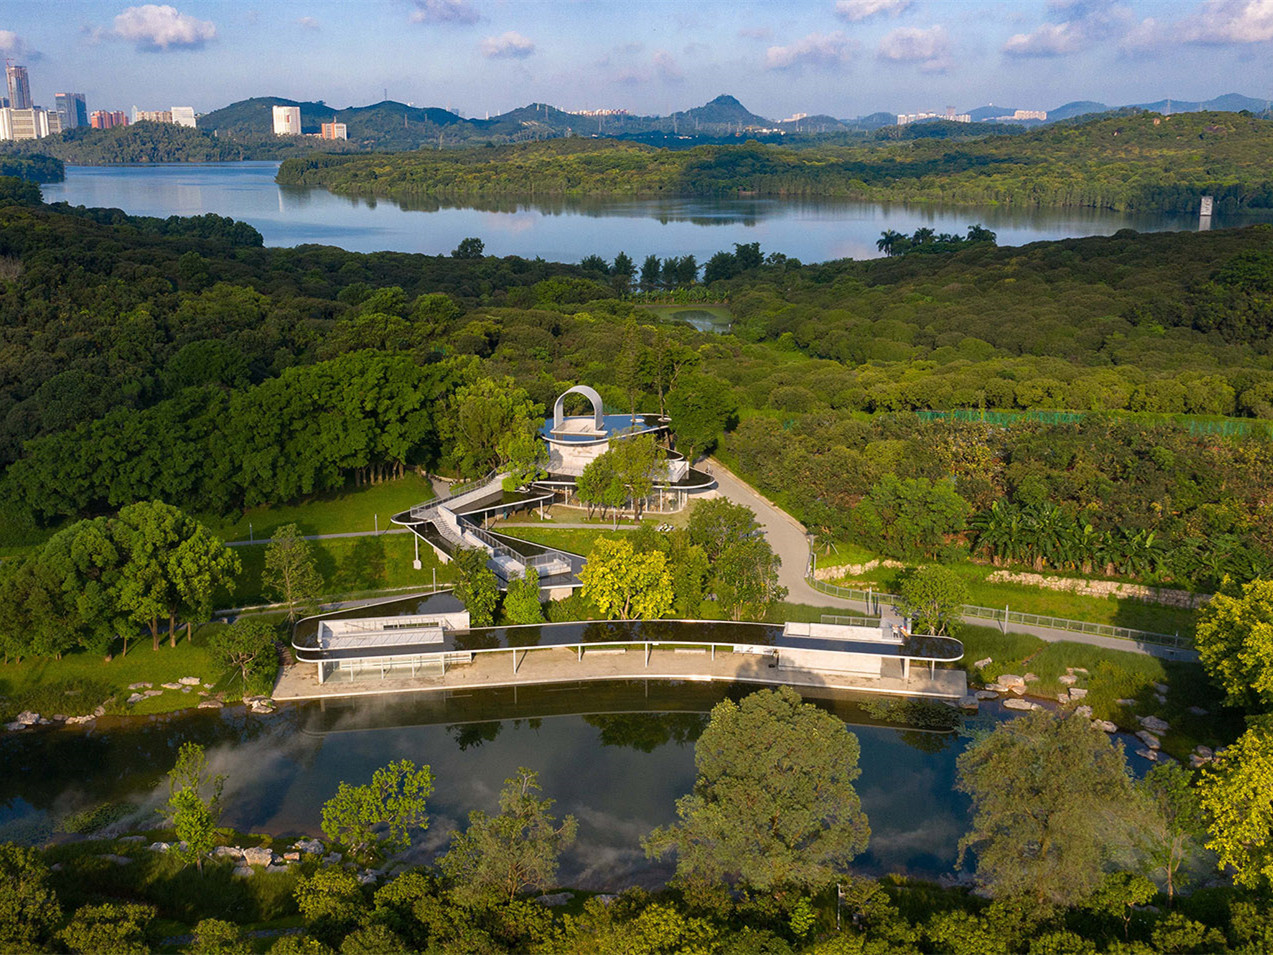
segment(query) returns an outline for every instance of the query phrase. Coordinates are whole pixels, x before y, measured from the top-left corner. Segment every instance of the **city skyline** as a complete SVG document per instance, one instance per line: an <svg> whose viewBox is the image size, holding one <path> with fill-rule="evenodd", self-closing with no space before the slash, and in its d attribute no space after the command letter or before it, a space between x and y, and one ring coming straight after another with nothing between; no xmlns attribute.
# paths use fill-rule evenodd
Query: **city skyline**
<svg viewBox="0 0 1273 955"><path fill-rule="evenodd" d="M878 111L901 112L998 104L1015 108L1050 109L1072 100L1096 100L1113 105L1173 98L1204 100L1230 91L1258 97L1273 85L1273 0L1212 0L1173 4L1158 0L966 0L818 0L775 6L751 3L511 2L504 0L367 0L354 4L304 0L250 4L200 0L171 5L65 0L58 18L43 17L37 5L0 2L0 48L8 59L28 67L34 103L52 109L56 92L83 91L94 108L158 107L171 102L191 103L201 113L256 95L325 101L338 108L390 99L453 109L467 116L499 113L538 100L569 109L624 109L636 114L663 114L701 104L721 93L736 95L750 110L776 119L800 112L852 117Z"/></svg>

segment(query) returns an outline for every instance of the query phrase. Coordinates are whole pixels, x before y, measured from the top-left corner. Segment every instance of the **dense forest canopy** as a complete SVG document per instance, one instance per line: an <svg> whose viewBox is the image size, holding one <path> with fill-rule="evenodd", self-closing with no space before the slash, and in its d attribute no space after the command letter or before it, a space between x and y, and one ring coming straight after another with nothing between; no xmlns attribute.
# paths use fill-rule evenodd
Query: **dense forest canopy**
<svg viewBox="0 0 1273 955"><path fill-rule="evenodd" d="M910 554L970 546L990 559L1108 568L1111 572L1210 585L1225 571L1247 578L1273 560L1268 420L1273 418L1273 266L1268 227L1189 234L1120 235L1005 248L978 242L959 251L807 266L743 245L705 294L731 303L733 333L714 336L654 318L634 293L635 265L615 248L574 265L482 256L476 239L449 256L350 253L330 247L264 248L255 229L220 217L153 219L41 203L29 184L0 207L0 457L7 543L39 538L58 523L154 498L206 513L284 501L414 467L454 469L454 395L465 384L508 377L540 406L579 381L597 385L610 407L672 408L682 442L702 451L721 441L754 481L773 491L820 533L871 541L879 550ZM1043 533L1079 533L1088 549L1002 555L984 526L996 503ZM925 500L949 486L948 525L905 540L888 539L879 522L908 500ZM981 409L1088 414L995 427L977 422L923 421L908 412ZM694 282L678 268L654 269L652 282ZM1224 427L1182 427L1172 415Z"/></svg>
<svg viewBox="0 0 1273 955"><path fill-rule="evenodd" d="M613 140L575 138L499 147L355 157L299 157L284 162L279 174L280 183L323 186L340 193L397 196L571 195L576 196L711 196L745 194L960 203L1085 206L1123 210L1196 211L1202 194L1213 195L1220 213L1244 209L1273 209L1273 180L1265 161L1273 142L1273 125L1250 114L1200 113L1163 116L1147 113L1120 114L1014 134L954 142L942 139L920 139L892 144L788 147L751 143L672 150Z"/></svg>

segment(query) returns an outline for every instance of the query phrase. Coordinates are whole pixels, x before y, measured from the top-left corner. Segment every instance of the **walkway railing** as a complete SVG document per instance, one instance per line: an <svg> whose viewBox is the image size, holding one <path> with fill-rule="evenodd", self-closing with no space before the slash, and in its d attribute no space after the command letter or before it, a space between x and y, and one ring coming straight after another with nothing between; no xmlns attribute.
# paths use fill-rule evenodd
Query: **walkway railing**
<svg viewBox="0 0 1273 955"><path fill-rule="evenodd" d="M881 617L842 616L838 615L824 614L821 617L821 623L839 626L868 627L879 627L881 623Z"/></svg>
<svg viewBox="0 0 1273 955"><path fill-rule="evenodd" d="M446 496L429 501L410 509L410 516L416 520L426 520L437 511L439 507L492 482L499 476L498 470L492 470L483 477L450 487Z"/></svg>
<svg viewBox="0 0 1273 955"><path fill-rule="evenodd" d="M1100 636L1137 643L1144 643L1180 649L1192 649L1192 641L1177 634L1166 634L1087 621L1014 611L1007 608L990 608L973 605L961 605L960 612L964 619L978 621L991 621L1002 625L1015 624ZM846 588L818 580L810 575L806 582L817 591L844 599L866 603L870 612L878 613L881 606L894 606L902 600L899 595L878 591Z"/></svg>

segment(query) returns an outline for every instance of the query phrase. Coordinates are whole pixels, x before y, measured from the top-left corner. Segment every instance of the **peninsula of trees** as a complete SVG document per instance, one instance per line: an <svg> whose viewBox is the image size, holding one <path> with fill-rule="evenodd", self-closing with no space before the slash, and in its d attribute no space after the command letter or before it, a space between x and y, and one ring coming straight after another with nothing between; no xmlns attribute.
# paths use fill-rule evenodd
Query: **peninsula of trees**
<svg viewBox="0 0 1273 955"><path fill-rule="evenodd" d="M1273 208L1273 179L1264 160L1273 144L1273 125L1250 114L1200 113L1165 116L1131 113L960 142L928 139L885 145L784 147L753 142L672 150L613 140L572 138L494 148L427 150L392 155L298 157L285 161L278 174L279 183L323 186L337 193L410 199L477 199L502 196L535 197L701 197L745 195L976 204L1082 206L1123 210L1196 211L1202 194L1215 196L1218 212Z"/></svg>

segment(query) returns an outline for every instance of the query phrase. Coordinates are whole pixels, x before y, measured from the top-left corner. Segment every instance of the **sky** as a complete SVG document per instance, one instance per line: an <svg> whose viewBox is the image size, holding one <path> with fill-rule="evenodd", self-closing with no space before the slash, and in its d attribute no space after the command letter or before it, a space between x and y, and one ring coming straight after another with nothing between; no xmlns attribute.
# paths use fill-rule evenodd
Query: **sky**
<svg viewBox="0 0 1273 955"><path fill-rule="evenodd" d="M1273 96L1273 0L795 0L755 3L738 0L351 0L176 0L175 5L77 0L0 0L0 51L27 67L36 104L52 108L55 92L85 92L90 110L192 106L201 113L253 96L278 96L344 107L392 99L478 117L541 101L570 110L614 108L648 116L689 108L729 92L755 113L778 120L800 112L850 118L876 112L961 111L988 104L1025 109L1049 109L1080 99L1119 105L1163 99L1203 100L1232 91L1259 98Z"/></svg>

